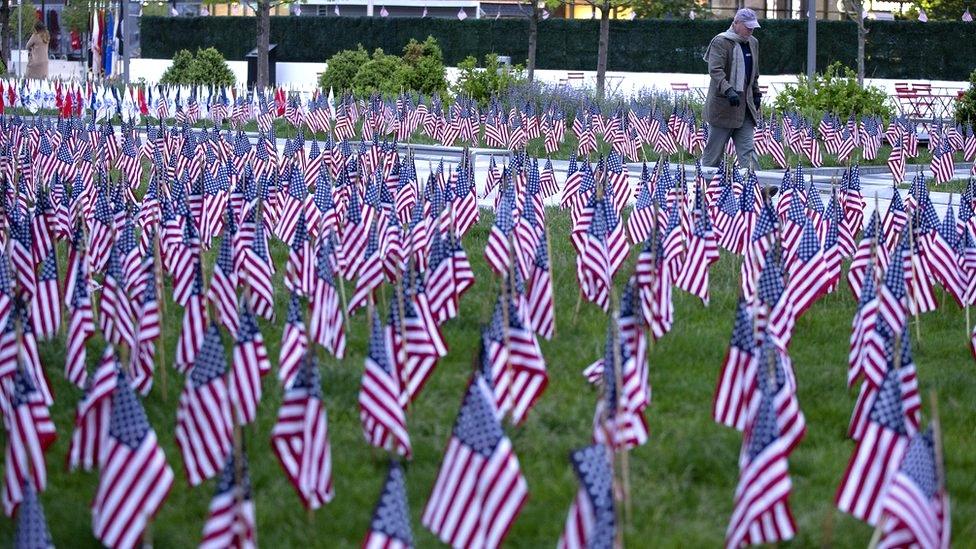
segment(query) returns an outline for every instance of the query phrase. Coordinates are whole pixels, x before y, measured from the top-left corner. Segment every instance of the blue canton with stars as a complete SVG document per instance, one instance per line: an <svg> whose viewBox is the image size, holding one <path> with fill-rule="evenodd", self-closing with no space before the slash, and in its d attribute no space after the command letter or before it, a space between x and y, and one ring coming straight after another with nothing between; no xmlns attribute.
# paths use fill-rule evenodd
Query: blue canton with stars
<svg viewBox="0 0 976 549"><path fill-rule="evenodd" d="M151 430L144 410L125 375L120 370L118 377L116 388L112 396L112 405L109 432L110 436L133 451L139 447Z"/></svg>
<svg viewBox="0 0 976 549"><path fill-rule="evenodd" d="M593 527L587 540L587 549L609 549L614 547L616 524L613 490L613 472L607 447L602 444L596 444L572 451L570 459L583 491L590 502L593 512Z"/></svg>
<svg viewBox="0 0 976 549"><path fill-rule="evenodd" d="M903 459L899 472L912 480L923 494L930 499L934 496L939 488L936 459L934 448L933 432L929 429L914 436L911 441Z"/></svg>
<svg viewBox="0 0 976 549"><path fill-rule="evenodd" d="M469 386L454 426L453 435L460 442L486 459L490 458L504 436L500 423L495 415L495 410L483 385L480 374L475 374Z"/></svg>
<svg viewBox="0 0 976 549"><path fill-rule="evenodd" d="M225 374L227 367L226 352L216 323L211 323L208 329L190 374L190 379L194 387L198 388Z"/></svg>
<svg viewBox="0 0 976 549"><path fill-rule="evenodd" d="M378 532L402 542L408 546L413 546L413 539L405 485L405 476L402 468L397 461L391 461L381 495L373 514L370 527L374 531Z"/></svg>

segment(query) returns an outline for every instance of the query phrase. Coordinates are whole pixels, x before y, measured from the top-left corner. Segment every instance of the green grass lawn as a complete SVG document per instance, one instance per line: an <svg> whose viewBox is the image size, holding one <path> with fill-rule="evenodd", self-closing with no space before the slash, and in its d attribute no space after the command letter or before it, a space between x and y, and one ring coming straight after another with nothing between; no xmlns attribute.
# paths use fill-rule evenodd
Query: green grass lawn
<svg viewBox="0 0 976 549"><path fill-rule="evenodd" d="M738 258L726 255L712 268L710 307L676 289L674 330L654 346L649 355L653 400L646 413L650 429L649 442L631 453L632 514L624 535L629 546L712 547L722 544L737 480L741 435L710 420L712 394L730 334L737 291ZM573 321L578 291L567 214L550 210L557 332L552 342L542 342L551 384L523 426L507 427L529 485L530 497L507 538L512 547L553 547L578 486L567 458L569 450L589 443L596 393L581 376L582 368L603 355L606 315L587 302ZM359 313L348 322L348 354L342 362L329 357L321 365L334 465L335 500L314 514L306 513L272 453L268 440L283 395L274 374L266 377L258 422L244 430L256 503L259 543L277 547L357 547L363 539L386 471L386 454L365 445L358 418L357 399L367 336L365 314ZM834 294L821 299L799 322L791 351L809 432L792 457L793 509L798 525L797 546L865 547L872 529L834 509L832 499L854 445L844 437L855 395L845 387L850 324L855 304L845 284ZM420 515L431 490L470 371L481 322L488 321L499 284L489 272L483 254L491 218L483 213L482 220L464 240L478 281L461 302L461 315L442 327L450 350L409 412L408 423L415 456L405 469L416 545L429 548L440 544L420 523ZM938 391L957 547L976 545L976 368L968 350L965 315L950 302L922 318L920 346L912 335L926 414L930 408L928 390ZM97 473L66 473L65 464L76 404L82 393L63 380L64 340L41 344L41 357L57 393L52 412L60 437L47 455L49 486L42 499L56 545L94 548L89 507L97 484ZM158 548L196 546L216 482L189 489L174 438L175 411L183 379L167 364L144 405L178 479L150 532ZM163 357L171 363L183 314L170 302L166 304ZM277 242L272 251L278 270L275 281L278 318L284 318L287 294L282 281L286 249ZM273 362L277 362L282 321L260 323ZM0 544L11 545L13 521L0 518ZM88 353L93 365L101 351L101 343L93 342ZM633 268L632 256L616 281L620 285ZM216 248L206 257L211 265Z"/></svg>

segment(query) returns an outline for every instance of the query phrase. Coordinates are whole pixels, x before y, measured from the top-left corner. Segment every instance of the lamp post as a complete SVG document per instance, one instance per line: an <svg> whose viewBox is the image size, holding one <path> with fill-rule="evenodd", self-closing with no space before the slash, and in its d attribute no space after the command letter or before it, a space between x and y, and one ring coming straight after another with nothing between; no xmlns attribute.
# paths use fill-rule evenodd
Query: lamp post
<svg viewBox="0 0 976 549"><path fill-rule="evenodd" d="M808 35L807 46L807 69L808 85L813 86L813 79L816 72L816 0L807 0Z"/></svg>
<svg viewBox="0 0 976 549"><path fill-rule="evenodd" d="M19 77L23 77L23 51L22 28L23 6L23 2L19 0L18 5L18 58L17 73Z"/></svg>

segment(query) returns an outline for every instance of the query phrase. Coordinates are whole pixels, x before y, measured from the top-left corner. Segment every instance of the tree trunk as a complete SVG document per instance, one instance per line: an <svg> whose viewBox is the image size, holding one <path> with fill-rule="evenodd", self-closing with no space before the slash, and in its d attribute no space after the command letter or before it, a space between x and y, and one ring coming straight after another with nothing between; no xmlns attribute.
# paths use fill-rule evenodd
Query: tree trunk
<svg viewBox="0 0 976 549"><path fill-rule="evenodd" d="M536 64L536 56L538 37L538 26L540 15L540 10L537 2L533 1L532 13L529 22L529 35L528 50L527 71L528 81L533 83Z"/></svg>
<svg viewBox="0 0 976 549"><path fill-rule="evenodd" d="M606 0L601 5L601 16L599 30L598 55L596 85L598 98L602 100L605 94L605 84L608 52L609 32L610 2Z"/></svg>
<svg viewBox="0 0 976 549"><path fill-rule="evenodd" d="M11 12L9 0L3 0L0 3L0 57L2 57L3 62L7 69L7 73L10 73L10 62L11 58L10 51L10 43L11 39L9 26L10 12Z"/></svg>
<svg viewBox="0 0 976 549"><path fill-rule="evenodd" d="M268 58L269 52L270 16L270 0L258 0L257 5L257 64L256 89L263 90L269 86L269 62Z"/></svg>

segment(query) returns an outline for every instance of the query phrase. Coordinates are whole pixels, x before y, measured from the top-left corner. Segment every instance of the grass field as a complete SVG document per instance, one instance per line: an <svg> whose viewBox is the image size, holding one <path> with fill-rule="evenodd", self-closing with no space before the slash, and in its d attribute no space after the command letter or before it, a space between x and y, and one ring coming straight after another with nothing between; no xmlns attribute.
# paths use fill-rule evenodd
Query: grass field
<svg viewBox="0 0 976 549"><path fill-rule="evenodd" d="M630 456L633 514L626 526L626 543L636 547L713 547L721 544L731 511L741 436L710 418L712 393L730 333L736 295L738 259L727 254L712 268L712 301L710 307L675 289L675 328L649 353L653 401L646 413L651 431L648 443ZM509 534L509 547L554 547L577 486L567 458L570 449L588 444L596 395L581 375L582 368L603 354L606 315L586 302L574 323L577 290L567 214L550 211L557 324L556 338L542 344L551 380L547 391L522 427L507 428L529 484L530 498ZM358 420L357 400L367 334L365 314L360 313L348 322L348 356L341 362L329 357L321 364L332 446L336 499L313 515L306 514L270 449L269 436L282 395L274 375L266 376L258 423L244 429L256 502L259 543L277 547L354 547L363 540L385 473L386 455L365 445ZM845 284L838 292L821 300L799 321L791 351L809 431L789 462L794 485L792 504L799 529L795 546L865 547L872 529L834 509L832 498L854 445L844 437L855 395L845 387L850 324L855 305ZM450 351L409 413L408 424L416 457L406 468L413 529L418 547L440 545L420 524L420 515L436 476L470 369L480 324L488 319L499 286L482 258L491 216L484 214L464 242L478 282L461 301L461 315L443 327ZM976 545L976 369L966 345L965 315L950 303L921 319L921 345L912 337L926 413L930 388L938 392L957 547ZM64 340L41 344L41 357L57 392L52 412L60 437L47 456L50 486L42 499L56 545L75 547L98 546L91 533L90 503L97 483L97 474L67 473L64 466L79 391L63 381ZM198 544L215 481L190 490L173 436L177 401L183 380L167 363L165 377L157 370L156 385L144 404L178 479L150 532L157 547L186 547ZM165 359L171 361L183 313L169 301L164 324ZM277 242L272 251L279 269L276 280L278 315L283 318L288 297L281 279L286 249ZM281 323L261 323L273 363L277 360ZM0 518L0 544L11 545L13 521ZM616 281L619 285L634 267L632 256ZM96 361L102 344L93 341L89 358Z"/></svg>

